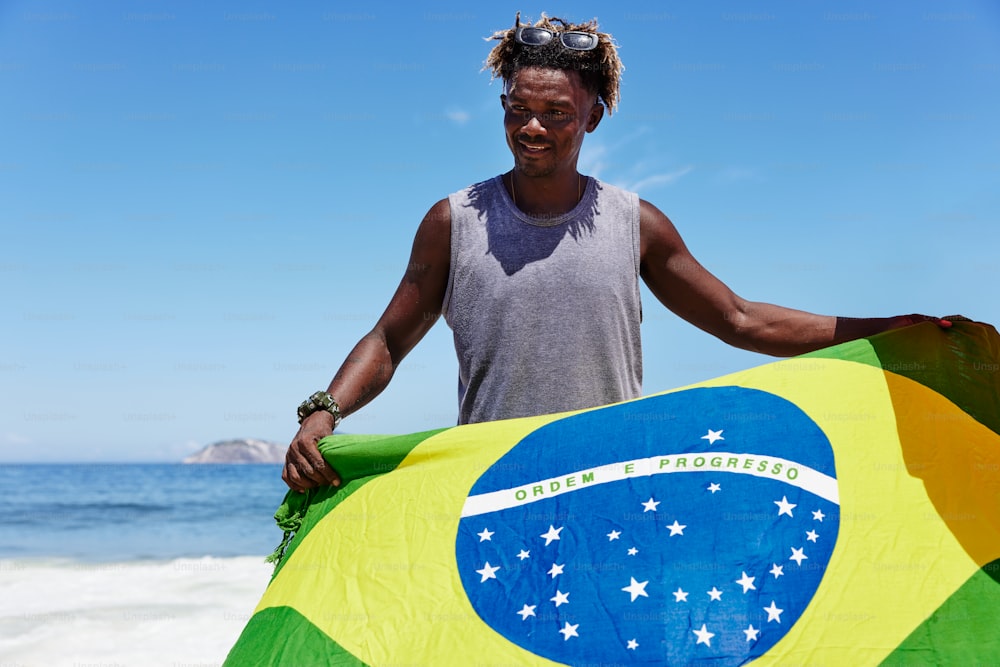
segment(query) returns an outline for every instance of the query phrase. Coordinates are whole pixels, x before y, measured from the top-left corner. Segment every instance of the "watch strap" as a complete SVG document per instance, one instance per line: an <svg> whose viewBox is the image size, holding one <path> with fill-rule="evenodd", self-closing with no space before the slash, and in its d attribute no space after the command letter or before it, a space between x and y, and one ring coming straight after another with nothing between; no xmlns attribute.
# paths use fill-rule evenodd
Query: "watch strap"
<svg viewBox="0 0 1000 667"><path fill-rule="evenodd" d="M317 411L325 411L330 413L334 418L334 429L338 426L342 419L339 405L332 395L325 391L317 391L299 405L297 410L298 420L300 424L307 417Z"/></svg>

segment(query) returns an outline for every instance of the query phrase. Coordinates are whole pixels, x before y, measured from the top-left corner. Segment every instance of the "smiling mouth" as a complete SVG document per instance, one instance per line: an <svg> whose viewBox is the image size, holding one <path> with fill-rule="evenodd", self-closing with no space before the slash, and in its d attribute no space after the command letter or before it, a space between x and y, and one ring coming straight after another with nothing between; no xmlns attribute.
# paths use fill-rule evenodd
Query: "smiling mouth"
<svg viewBox="0 0 1000 667"><path fill-rule="evenodd" d="M533 144L521 141L519 143L523 151L529 153L536 153L541 152L548 149L550 147L545 144Z"/></svg>

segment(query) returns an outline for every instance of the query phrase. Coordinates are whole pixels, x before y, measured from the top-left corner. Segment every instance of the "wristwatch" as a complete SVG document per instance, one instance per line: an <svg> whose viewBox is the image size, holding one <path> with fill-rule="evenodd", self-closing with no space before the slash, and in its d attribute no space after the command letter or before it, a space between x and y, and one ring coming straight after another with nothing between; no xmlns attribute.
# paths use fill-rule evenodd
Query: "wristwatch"
<svg viewBox="0 0 1000 667"><path fill-rule="evenodd" d="M327 391L317 391L299 405L297 412L300 425L304 419L315 412L323 410L330 413L334 418L334 429L336 429L342 419L339 406L336 400Z"/></svg>

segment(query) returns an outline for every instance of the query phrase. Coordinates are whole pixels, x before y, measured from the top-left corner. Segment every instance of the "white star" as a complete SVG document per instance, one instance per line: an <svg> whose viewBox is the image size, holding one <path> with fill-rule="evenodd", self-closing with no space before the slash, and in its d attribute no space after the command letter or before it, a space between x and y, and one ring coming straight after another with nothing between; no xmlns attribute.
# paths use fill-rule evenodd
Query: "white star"
<svg viewBox="0 0 1000 667"><path fill-rule="evenodd" d="M530 551L524 550L522 549L517 556L518 559L522 560L526 559L530 557Z"/></svg>
<svg viewBox="0 0 1000 667"><path fill-rule="evenodd" d="M632 639L628 641L627 645L627 649L631 650L635 650L639 645L637 641L634 639Z"/></svg>
<svg viewBox="0 0 1000 667"><path fill-rule="evenodd" d="M770 571L769 572L774 575L775 579L783 575L783 565L779 565L774 563Z"/></svg>
<svg viewBox="0 0 1000 667"><path fill-rule="evenodd" d="M641 596L645 597L649 597L645 590L645 586L648 584L648 580L643 582L637 582L634 577L630 577L631 581L630 585L621 589L622 591L630 593L631 597L631 602L635 601L637 597Z"/></svg>
<svg viewBox="0 0 1000 667"><path fill-rule="evenodd" d="M805 548L791 548L792 554L789 558L789 560L794 560L797 564L797 565L801 566L801 561L809 558L803 552Z"/></svg>
<svg viewBox="0 0 1000 667"><path fill-rule="evenodd" d="M711 493L715 494L714 493L721 490L721 486L717 483L712 482L708 487L708 489Z"/></svg>
<svg viewBox="0 0 1000 667"><path fill-rule="evenodd" d="M780 616L784 610L776 607L774 600L772 600L770 606L762 609L767 612L768 616L767 622L776 621L780 624Z"/></svg>
<svg viewBox="0 0 1000 667"><path fill-rule="evenodd" d="M549 571L547 573L554 579L558 575L562 574L565 566L563 563L563 565L553 564Z"/></svg>
<svg viewBox="0 0 1000 667"><path fill-rule="evenodd" d="M688 526L679 524L676 519L673 524L666 526L670 531L670 536L679 535L683 535L683 530Z"/></svg>
<svg viewBox="0 0 1000 667"><path fill-rule="evenodd" d="M554 602L557 608L563 604L568 604L568 597L569 593L563 593L557 589L555 597L549 599Z"/></svg>
<svg viewBox="0 0 1000 667"><path fill-rule="evenodd" d="M656 511L657 507L660 503L660 501L655 501L651 496L650 499L642 504L644 508L644 512Z"/></svg>
<svg viewBox="0 0 1000 667"><path fill-rule="evenodd" d="M759 629L755 629L751 623L748 628L742 631L746 636L747 642L756 640L758 638L760 631Z"/></svg>
<svg viewBox="0 0 1000 667"><path fill-rule="evenodd" d="M743 588L743 593L746 594L750 590L756 590L754 583L756 577L749 577L745 571L742 571L742 578L737 580L734 582L740 584Z"/></svg>
<svg viewBox="0 0 1000 667"><path fill-rule="evenodd" d="M706 626L704 622L700 630L695 630L691 631L698 637L698 639L695 645L704 643L707 646L711 646L710 642L711 638L715 636L714 633L708 632Z"/></svg>
<svg viewBox="0 0 1000 667"><path fill-rule="evenodd" d="M530 616L536 616L535 611L536 605L530 605L525 604L521 610L516 613L522 617L522 621L526 620Z"/></svg>
<svg viewBox="0 0 1000 667"><path fill-rule="evenodd" d="M638 549L634 547L632 547L627 552L629 556L633 556L637 554L638 553Z"/></svg>
<svg viewBox="0 0 1000 667"><path fill-rule="evenodd" d="M678 590L672 593L675 598L675 602L687 601L688 592L683 591L679 586Z"/></svg>
<svg viewBox="0 0 1000 667"><path fill-rule="evenodd" d="M707 592L711 600L716 601L721 601L722 591L720 591L713 585L713 589Z"/></svg>
<svg viewBox="0 0 1000 667"><path fill-rule="evenodd" d="M567 620L563 629L559 630L560 633L564 635L564 641L569 639L571 637L578 637L579 635L576 631L580 624L570 625Z"/></svg>
<svg viewBox="0 0 1000 667"><path fill-rule="evenodd" d="M814 520L822 522L825 517L824 513L820 510L817 510L812 512Z"/></svg>
<svg viewBox="0 0 1000 667"><path fill-rule="evenodd" d="M620 538L620 531L614 530L607 534L608 539L609 537L609 542L612 541L616 540Z"/></svg>
<svg viewBox="0 0 1000 667"><path fill-rule="evenodd" d="M723 430L715 431L708 429L708 433L699 439L705 439L709 441L709 444L714 444L718 440L724 440L724 437L722 436Z"/></svg>
<svg viewBox="0 0 1000 667"><path fill-rule="evenodd" d="M563 528L563 527L556 529L550 523L550 527L546 534L539 535L546 540L545 546L548 546L552 541L561 539L559 534Z"/></svg>
<svg viewBox="0 0 1000 667"><path fill-rule="evenodd" d="M483 531L477 534L480 538L480 542L487 541L491 541L491 536L495 533L490 531L486 528L484 528Z"/></svg>
<svg viewBox="0 0 1000 667"><path fill-rule="evenodd" d="M491 566L487 560L483 568L475 571L482 576L481 583L485 582L489 579L497 579L495 572L501 568L498 566Z"/></svg>
<svg viewBox="0 0 1000 667"><path fill-rule="evenodd" d="M811 530L806 533L807 537L807 540L811 542L817 542L819 534L812 530Z"/></svg>
<svg viewBox="0 0 1000 667"><path fill-rule="evenodd" d="M792 509L798 505L787 502L787 496L783 496L782 501L772 501L779 507L779 511L778 515L779 517L784 514L786 514L791 517L793 517Z"/></svg>

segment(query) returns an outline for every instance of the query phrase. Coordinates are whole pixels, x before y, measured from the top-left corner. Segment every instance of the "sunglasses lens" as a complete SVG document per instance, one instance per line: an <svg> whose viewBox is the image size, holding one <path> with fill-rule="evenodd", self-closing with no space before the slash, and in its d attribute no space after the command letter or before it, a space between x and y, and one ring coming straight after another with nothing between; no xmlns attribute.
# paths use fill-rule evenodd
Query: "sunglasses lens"
<svg viewBox="0 0 1000 667"><path fill-rule="evenodd" d="M553 33L546 29L530 27L518 28L516 35L517 41L530 46L541 46L552 40Z"/></svg>
<svg viewBox="0 0 1000 667"><path fill-rule="evenodd" d="M590 50L595 48L598 43L598 36L593 33L575 32L564 32L559 34L563 45L567 48L577 50Z"/></svg>
<svg viewBox="0 0 1000 667"><path fill-rule="evenodd" d="M577 31L558 32L562 46L567 49L583 51L591 50L597 47L599 39L596 34ZM542 46L550 42L557 33L546 28L532 27L518 27L515 32L515 41L530 46Z"/></svg>

